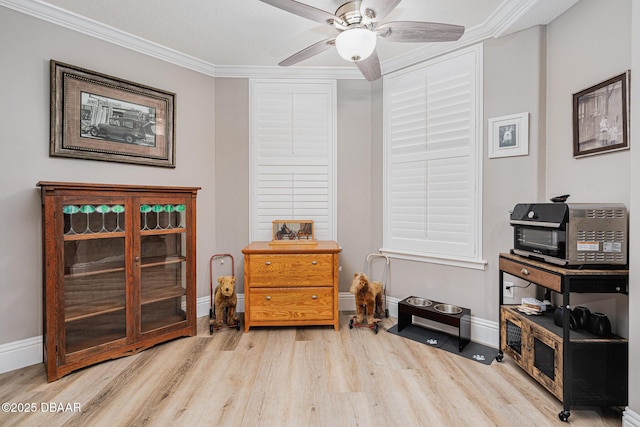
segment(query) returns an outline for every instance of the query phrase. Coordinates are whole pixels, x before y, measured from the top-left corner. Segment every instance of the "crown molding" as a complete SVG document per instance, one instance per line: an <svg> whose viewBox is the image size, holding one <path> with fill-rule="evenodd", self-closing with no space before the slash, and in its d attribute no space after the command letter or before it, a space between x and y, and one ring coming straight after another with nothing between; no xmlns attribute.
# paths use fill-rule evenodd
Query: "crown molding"
<svg viewBox="0 0 640 427"><path fill-rule="evenodd" d="M137 52L199 73L215 77L250 78L305 78L364 79L356 67L306 67L248 66L226 66L216 65L142 38L39 0L0 0L0 5L25 14ZM382 62L381 67L383 75L473 44L479 43L488 38L498 37L507 31L540 0L505 0L485 22L465 32L462 38L456 42L430 44Z"/></svg>
<svg viewBox="0 0 640 427"><path fill-rule="evenodd" d="M393 58L385 61L381 63L382 73L384 75L407 67L468 46L479 43L490 38L497 38L504 34L510 28L540 0L506 0L481 24L465 31L464 35L456 42L450 42L429 44Z"/></svg>
<svg viewBox="0 0 640 427"><path fill-rule="evenodd" d="M177 65L211 76L215 76L215 66L209 63L153 42L115 28L105 24L38 0L0 0L0 5L31 16L113 44Z"/></svg>

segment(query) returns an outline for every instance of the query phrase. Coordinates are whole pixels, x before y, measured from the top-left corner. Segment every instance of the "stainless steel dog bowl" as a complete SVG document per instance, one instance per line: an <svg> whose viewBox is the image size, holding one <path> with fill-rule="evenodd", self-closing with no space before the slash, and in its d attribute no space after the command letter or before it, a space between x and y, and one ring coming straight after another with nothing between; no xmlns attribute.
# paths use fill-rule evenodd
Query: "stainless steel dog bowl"
<svg viewBox="0 0 640 427"><path fill-rule="evenodd" d="M435 310L441 313L448 314L458 314L462 312L461 308L457 306L449 304L436 304L434 307Z"/></svg>
<svg viewBox="0 0 640 427"><path fill-rule="evenodd" d="M433 303L429 300L424 298L415 297L411 297L406 300L408 304L419 307L424 307L429 306Z"/></svg>

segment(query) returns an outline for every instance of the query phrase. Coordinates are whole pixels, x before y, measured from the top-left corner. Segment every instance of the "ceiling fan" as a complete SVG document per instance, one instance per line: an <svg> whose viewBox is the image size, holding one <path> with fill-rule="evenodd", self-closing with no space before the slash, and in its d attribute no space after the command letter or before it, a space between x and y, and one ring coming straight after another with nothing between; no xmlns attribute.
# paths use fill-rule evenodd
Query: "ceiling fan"
<svg viewBox="0 0 640 427"><path fill-rule="evenodd" d="M340 6L334 14L294 0L260 0L263 2L305 18L333 26L339 32L338 36L320 41L298 52L278 64L282 66L290 66L320 53L335 45L341 57L355 63L368 81L374 81L381 77L380 63L376 50L377 37L396 42L441 42L458 40L464 33L464 26L440 23L409 21L380 22L399 4L401 0L351 0Z"/></svg>

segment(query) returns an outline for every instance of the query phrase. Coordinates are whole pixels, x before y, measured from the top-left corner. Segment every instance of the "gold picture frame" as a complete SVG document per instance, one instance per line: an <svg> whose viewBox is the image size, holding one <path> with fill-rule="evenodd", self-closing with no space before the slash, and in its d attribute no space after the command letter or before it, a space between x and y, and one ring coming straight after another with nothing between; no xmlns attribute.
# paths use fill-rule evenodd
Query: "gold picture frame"
<svg viewBox="0 0 640 427"><path fill-rule="evenodd" d="M50 60L51 86L50 113L50 156L139 164L175 168L175 94L158 89L127 81L74 66Z"/></svg>
<svg viewBox="0 0 640 427"><path fill-rule="evenodd" d="M317 243L315 239L314 230L314 220L274 220L272 223L272 243L278 244L279 243L285 244L298 243L313 244Z"/></svg>

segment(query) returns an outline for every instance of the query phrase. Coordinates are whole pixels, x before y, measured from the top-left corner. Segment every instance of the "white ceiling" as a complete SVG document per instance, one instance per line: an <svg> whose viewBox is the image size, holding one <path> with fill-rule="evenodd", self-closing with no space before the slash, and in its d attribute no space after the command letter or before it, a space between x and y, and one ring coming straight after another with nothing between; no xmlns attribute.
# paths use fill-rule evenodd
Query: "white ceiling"
<svg viewBox="0 0 640 427"><path fill-rule="evenodd" d="M215 66L274 66L287 57L316 42L337 35L332 27L297 16L256 0L46 0L0 0L0 4L17 9L25 4L33 3L72 18L87 21L89 26L96 21L109 27L125 36L134 36ZM579 0L403 0L396 9L385 18L385 22L403 20L441 22L466 26L466 32L458 44L463 45L489 37L495 37L539 24L547 24ZM385 72L385 63L429 48L429 44L395 43L381 39L378 44L378 53ZM304 67L353 67L340 58L334 48L297 65ZM346 0L301 0L309 5L332 12Z"/></svg>

